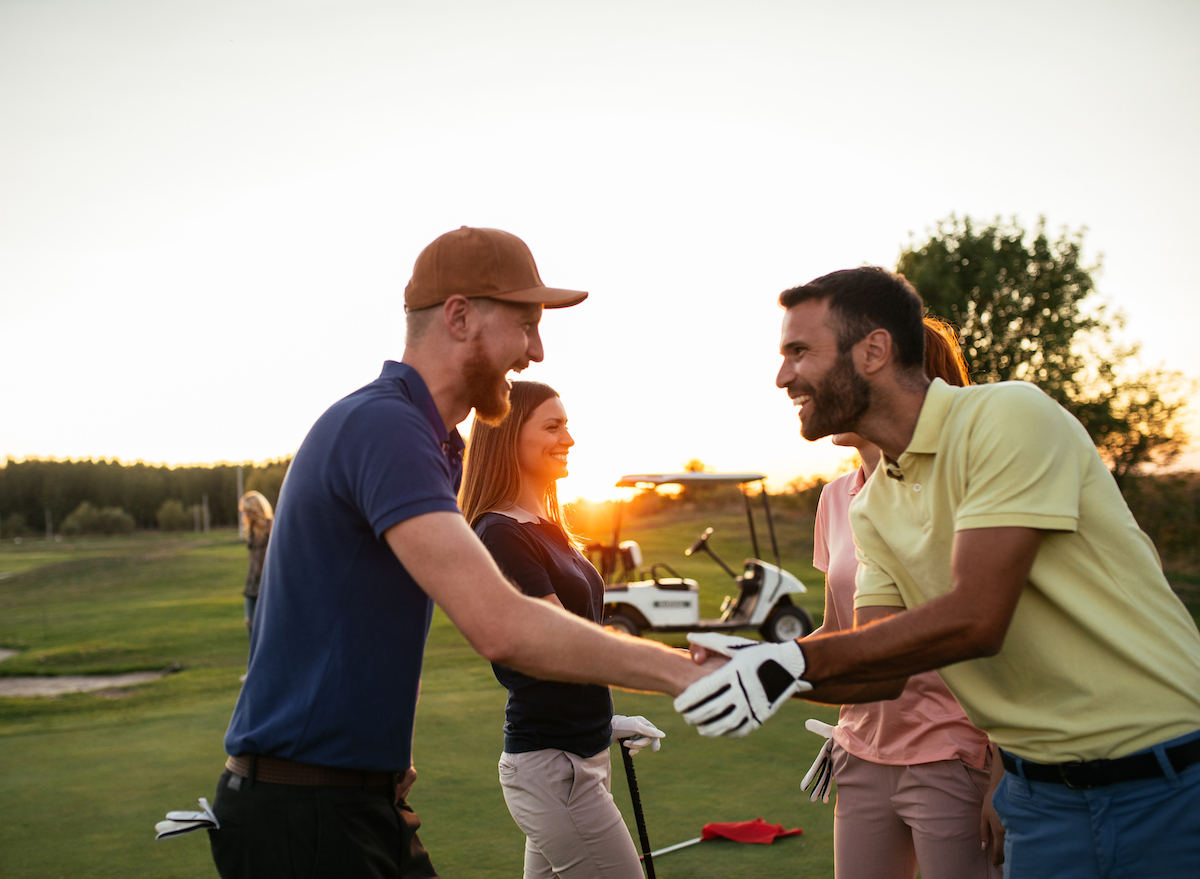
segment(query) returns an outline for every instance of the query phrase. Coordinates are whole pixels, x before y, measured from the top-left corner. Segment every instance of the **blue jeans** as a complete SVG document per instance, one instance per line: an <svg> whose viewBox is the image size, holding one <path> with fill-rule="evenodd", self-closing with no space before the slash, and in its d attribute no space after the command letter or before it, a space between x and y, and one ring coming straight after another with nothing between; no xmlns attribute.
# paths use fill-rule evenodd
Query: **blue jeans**
<svg viewBox="0 0 1200 879"><path fill-rule="evenodd" d="M1171 879L1200 876L1200 762L1176 773L1163 753L1165 749L1200 737L1199 731L1160 744L1139 753L1155 752L1167 776L1076 791L1063 785L1027 780L1021 774L1006 772L993 797L993 805L1006 829L1004 876L1008 879L1111 879Z"/></svg>

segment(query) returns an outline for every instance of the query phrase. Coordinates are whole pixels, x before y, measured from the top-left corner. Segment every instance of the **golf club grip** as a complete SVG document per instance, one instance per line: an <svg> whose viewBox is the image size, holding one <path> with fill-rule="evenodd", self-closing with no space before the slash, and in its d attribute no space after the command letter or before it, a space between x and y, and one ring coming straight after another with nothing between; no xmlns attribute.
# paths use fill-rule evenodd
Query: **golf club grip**
<svg viewBox="0 0 1200 879"><path fill-rule="evenodd" d="M656 879L646 827L633 763L633 758L620 739L617 743L622 756L628 782L643 854L643 861L648 879Z"/></svg>

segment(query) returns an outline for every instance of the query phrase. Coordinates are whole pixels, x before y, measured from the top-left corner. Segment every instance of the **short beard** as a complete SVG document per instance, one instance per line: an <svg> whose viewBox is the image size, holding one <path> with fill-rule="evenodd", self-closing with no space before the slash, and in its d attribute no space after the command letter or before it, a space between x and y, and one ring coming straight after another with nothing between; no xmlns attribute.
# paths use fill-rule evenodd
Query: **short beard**
<svg viewBox="0 0 1200 879"><path fill-rule="evenodd" d="M463 366L462 375L469 403L475 411L475 418L483 423L494 427L499 425L510 412L509 389L505 379L508 370L499 371L489 362L477 339L473 349Z"/></svg>
<svg viewBox="0 0 1200 879"><path fill-rule="evenodd" d="M852 355L847 351L839 354L835 363L822 380L820 386L812 390L811 395L816 418L806 423L802 422L801 435L807 440L812 441L833 434L855 432L861 418L870 406L871 390L869 383L858 374L854 367Z"/></svg>

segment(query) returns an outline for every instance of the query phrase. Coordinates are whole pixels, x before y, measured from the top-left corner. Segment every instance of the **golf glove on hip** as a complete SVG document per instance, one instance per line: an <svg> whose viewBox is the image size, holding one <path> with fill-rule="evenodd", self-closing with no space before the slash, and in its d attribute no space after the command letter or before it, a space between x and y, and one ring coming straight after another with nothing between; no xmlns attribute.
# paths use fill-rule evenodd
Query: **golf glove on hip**
<svg viewBox="0 0 1200 879"><path fill-rule="evenodd" d="M800 678L807 666L799 642L769 643L715 633L688 633L688 642L710 652L729 657L729 662L690 686L674 700L674 708L705 737L723 736L743 737L759 727L794 693L812 690L812 685Z"/></svg>
<svg viewBox="0 0 1200 879"><path fill-rule="evenodd" d="M631 756L636 754L642 749L650 745L652 751L658 751L661 746L661 739L665 736L665 732L657 728L643 716L627 716L614 714L612 718L613 739L620 742L629 752Z"/></svg>
<svg viewBox="0 0 1200 879"><path fill-rule="evenodd" d="M810 792L810 801L815 803L819 799L824 803L828 803L832 768L831 748L833 743L831 736L836 726L828 724L816 719L810 719L805 722L805 726L809 731L825 737L825 741L819 751L815 760L801 782L801 788Z"/></svg>

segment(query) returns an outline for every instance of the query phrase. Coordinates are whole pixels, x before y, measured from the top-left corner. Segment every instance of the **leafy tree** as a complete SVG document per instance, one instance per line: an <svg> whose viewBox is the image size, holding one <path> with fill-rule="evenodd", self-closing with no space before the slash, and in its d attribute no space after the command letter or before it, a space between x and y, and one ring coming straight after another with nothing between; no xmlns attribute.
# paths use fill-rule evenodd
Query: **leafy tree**
<svg viewBox="0 0 1200 879"><path fill-rule="evenodd" d="M290 458L267 461L262 465L250 468L245 484L245 491L256 490L263 494L274 507L277 503L280 489L288 468L291 462Z"/></svg>
<svg viewBox="0 0 1200 879"><path fill-rule="evenodd" d="M974 381L1025 380L1035 382L1064 405L1080 396L1074 379L1085 371L1085 351L1074 344L1077 339L1104 329L1102 308L1090 314L1081 306L1094 289L1093 275L1100 265L1086 266L1080 261L1085 229L1073 234L1065 231L1053 242L1046 236L1044 219L1040 219L1031 237L1013 221L1004 223L998 219L980 230L970 218L953 216L938 223L928 242L902 251L897 268L920 292L929 311L959 326L965 355Z"/></svg>
<svg viewBox="0 0 1200 879"><path fill-rule="evenodd" d="M1169 464L1187 442L1180 424L1184 398L1180 391L1187 383L1179 373L1155 370L1127 378L1124 367L1137 353L1137 346L1118 345L1111 332L1122 325L1121 315L1087 299L1094 293L1099 263L1086 265L1082 256L1085 229L1048 237L1042 217L1030 235L1014 221L996 220L981 228L968 217L940 220L927 241L904 249L896 268L914 284L930 312L959 326L964 352L973 382L1024 380L1037 384L1080 419L1120 483L1145 463Z"/></svg>
<svg viewBox="0 0 1200 879"><path fill-rule="evenodd" d="M156 518L159 528L164 531L172 531L185 530L192 526L194 518L193 514L185 508L178 499L168 499L162 503L156 514Z"/></svg>
<svg viewBox="0 0 1200 879"><path fill-rule="evenodd" d="M0 538L16 538L25 536L27 529L25 516L21 513L13 513L4 518L2 524L0 524Z"/></svg>
<svg viewBox="0 0 1200 879"><path fill-rule="evenodd" d="M85 500L64 520L60 530L67 535L90 534L126 534L134 531L135 523L133 517L116 507L96 508Z"/></svg>
<svg viewBox="0 0 1200 879"><path fill-rule="evenodd" d="M772 504L782 509L791 509L800 510L810 514L815 513L821 493L828 480L822 477L805 477L801 476L792 480L785 485L783 491L773 496Z"/></svg>
<svg viewBox="0 0 1200 879"><path fill-rule="evenodd" d="M1124 489L1128 478L1143 464L1167 465L1173 462L1187 445L1188 436L1181 425L1181 414L1187 393L1194 390L1194 383L1186 381L1179 373L1160 370L1146 372L1126 381L1113 384L1101 398L1109 405L1101 418L1095 425L1094 438L1101 454L1108 463L1118 484Z"/></svg>

